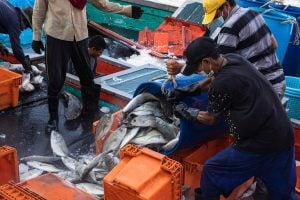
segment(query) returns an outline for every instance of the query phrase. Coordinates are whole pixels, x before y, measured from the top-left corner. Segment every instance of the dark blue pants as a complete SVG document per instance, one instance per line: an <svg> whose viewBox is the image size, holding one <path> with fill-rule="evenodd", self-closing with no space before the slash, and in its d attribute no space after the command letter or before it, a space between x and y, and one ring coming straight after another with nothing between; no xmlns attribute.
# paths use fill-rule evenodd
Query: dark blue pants
<svg viewBox="0 0 300 200"><path fill-rule="evenodd" d="M205 164L202 172L201 181L201 186L203 196L208 198L215 197L222 195L228 196L234 188L238 186L253 176L260 178L265 184L268 189L270 199L275 200L298 200L295 192L296 178L296 169L294 157L294 149L293 147L277 153L259 155L251 153L241 152L232 147L229 147L208 160Z"/></svg>

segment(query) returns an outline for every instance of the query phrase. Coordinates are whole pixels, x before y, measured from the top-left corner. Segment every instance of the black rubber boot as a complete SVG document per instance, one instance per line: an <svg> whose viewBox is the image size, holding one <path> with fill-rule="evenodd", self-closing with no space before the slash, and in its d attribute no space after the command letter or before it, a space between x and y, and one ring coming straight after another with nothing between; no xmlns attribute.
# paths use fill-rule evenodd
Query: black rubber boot
<svg viewBox="0 0 300 200"><path fill-rule="evenodd" d="M94 87L86 87L82 86L81 89L81 93L83 105L81 116L83 118L95 119L96 120L99 116L99 104L98 106L99 97L101 89L101 86L97 84L95 84Z"/></svg>
<svg viewBox="0 0 300 200"><path fill-rule="evenodd" d="M48 99L48 108L50 116L49 120L45 129L45 133L46 135L50 135L53 130L58 131L58 112L59 98L56 96L49 96Z"/></svg>
<svg viewBox="0 0 300 200"><path fill-rule="evenodd" d="M194 192L195 194L195 200L202 200L203 199L201 193L202 193L200 188L195 188Z"/></svg>
<svg viewBox="0 0 300 200"><path fill-rule="evenodd" d="M221 198L219 197L204 197L202 194L201 188L195 188L194 192L195 194L195 200L218 200Z"/></svg>

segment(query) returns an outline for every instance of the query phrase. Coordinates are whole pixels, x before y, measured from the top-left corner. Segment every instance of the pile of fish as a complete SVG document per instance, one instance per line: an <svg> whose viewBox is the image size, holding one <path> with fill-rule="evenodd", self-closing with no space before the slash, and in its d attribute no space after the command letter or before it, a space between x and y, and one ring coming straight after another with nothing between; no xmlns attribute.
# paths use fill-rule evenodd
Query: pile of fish
<svg viewBox="0 0 300 200"><path fill-rule="evenodd" d="M96 155L93 154L89 155L74 156L70 154L64 139L60 133L52 130L50 140L51 146L54 156L41 156L35 155L21 158L19 168L21 182L38 176L44 173L52 173L65 180L72 183L77 187L102 200L104 194L103 183L103 179L119 162L119 153L121 148L130 143L151 148L157 151L171 149L177 144L179 137L179 130L176 119L172 115L165 101L148 93L142 93L130 101L122 111L122 118L118 128L109 135L103 144L102 154ZM113 122L113 114L105 114L100 120L96 129L95 140L97 141L105 136L110 132ZM78 103L69 95L66 92L63 96L67 102L67 108L65 111L66 118L71 120L77 118L77 114L81 108ZM70 109L76 107L77 109Z"/></svg>
<svg viewBox="0 0 300 200"><path fill-rule="evenodd" d="M0 67L2 67L22 75L22 83L20 86L20 92L30 92L34 91L36 87L38 87L42 84L43 80L42 71L37 68L36 66L32 65L31 64L32 72L34 73L28 74L24 74L25 70L22 65L23 64L12 64L8 62L0 62Z"/></svg>
<svg viewBox="0 0 300 200"><path fill-rule="evenodd" d="M149 93L141 93L131 100L123 109L119 127L108 136L104 142L102 151L113 151L116 157L121 148L128 144L135 144L141 146L150 148L156 151L165 150L170 150L176 145L179 140L179 132L178 119L174 117L170 109L171 106L166 104L166 102L163 98L159 98ZM112 127L113 121L112 115L106 114L101 119L96 128L95 140L97 141L103 139Z"/></svg>
<svg viewBox="0 0 300 200"><path fill-rule="evenodd" d="M50 141L54 156L39 156L35 155L21 158L20 160L21 164L19 166L20 180L23 181L36 177L44 173L52 173L65 180L72 183L77 187L92 195L101 199L103 198L104 192L102 185L103 185L103 178L112 168L118 164L119 159L112 154L111 151L106 151L98 155L89 155L77 156L80 158L74 158L69 152L66 144L64 139L61 134L53 130L51 133Z"/></svg>

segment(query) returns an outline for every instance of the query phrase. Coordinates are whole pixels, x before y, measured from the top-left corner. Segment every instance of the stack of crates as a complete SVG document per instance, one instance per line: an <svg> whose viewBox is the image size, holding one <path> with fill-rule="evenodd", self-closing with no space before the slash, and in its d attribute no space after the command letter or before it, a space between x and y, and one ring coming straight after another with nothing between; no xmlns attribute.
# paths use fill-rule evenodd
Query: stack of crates
<svg viewBox="0 0 300 200"><path fill-rule="evenodd" d="M156 200L160 199L167 200L180 200L181 196L182 176L183 168L181 164L163 155L146 148L142 148L135 145L129 144L122 149L120 155L121 161L104 179L104 186L105 200Z"/></svg>
<svg viewBox="0 0 300 200"><path fill-rule="evenodd" d="M10 181L20 182L19 181L19 167L17 153L16 149L8 146L1 146L0 149L0 186L4 184L6 184Z"/></svg>

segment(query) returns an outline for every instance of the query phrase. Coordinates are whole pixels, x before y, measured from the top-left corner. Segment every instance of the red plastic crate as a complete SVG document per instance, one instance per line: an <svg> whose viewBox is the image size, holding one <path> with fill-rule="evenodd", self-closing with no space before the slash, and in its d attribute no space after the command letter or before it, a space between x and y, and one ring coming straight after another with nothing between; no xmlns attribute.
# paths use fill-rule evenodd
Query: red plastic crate
<svg viewBox="0 0 300 200"><path fill-rule="evenodd" d="M122 149L120 155L121 161L104 179L104 192L105 200L157 200L161 199L166 200L177 200L181 199L182 172L183 168L180 163L147 148L143 148L129 144Z"/></svg>
<svg viewBox="0 0 300 200"><path fill-rule="evenodd" d="M46 200L46 199L31 191L27 188L25 188L16 184L13 182L8 182L10 183L0 186L0 200Z"/></svg>
<svg viewBox="0 0 300 200"><path fill-rule="evenodd" d="M16 73L0 67L0 110L2 110L9 107L14 107L18 105L19 93L19 85L20 85L22 81L22 77L21 75Z"/></svg>
<svg viewBox="0 0 300 200"><path fill-rule="evenodd" d="M20 182L19 181L19 165L18 161L17 152L15 148L7 146L4 146L0 147L0 185L6 184L10 181Z"/></svg>
<svg viewBox="0 0 300 200"><path fill-rule="evenodd" d="M189 22L179 19L171 17L166 17L164 21L161 24L155 31L151 31L147 28L139 32L139 36L138 40L141 45L151 48L156 51L160 53L167 54L171 54L177 56L182 57L184 49L195 39L204 35L207 29L202 25Z"/></svg>
<svg viewBox="0 0 300 200"><path fill-rule="evenodd" d="M54 175L55 174L47 173L49 174L42 175L32 179L19 183L18 185L24 188L25 187L36 194L41 196L48 200L97 200L97 198L92 196L89 194L77 188L72 184Z"/></svg>

